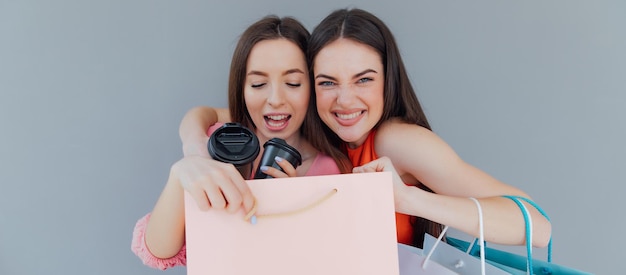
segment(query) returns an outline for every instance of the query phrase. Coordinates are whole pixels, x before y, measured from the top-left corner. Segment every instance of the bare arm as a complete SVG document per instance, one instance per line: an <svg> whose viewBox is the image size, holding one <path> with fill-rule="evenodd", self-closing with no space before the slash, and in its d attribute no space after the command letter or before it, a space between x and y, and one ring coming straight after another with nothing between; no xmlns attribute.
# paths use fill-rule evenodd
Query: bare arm
<svg viewBox="0 0 626 275"><path fill-rule="evenodd" d="M254 200L253 196L247 184L233 165L216 161L208 157L196 156L186 156L172 166L168 180L152 212L146 228L145 237L145 242L150 253L156 257L165 259L176 255L182 247L185 235L184 222L184 192L188 192L201 210L208 210L209 208L222 209L233 213L242 208L247 212L252 208Z"/></svg>
<svg viewBox="0 0 626 275"><path fill-rule="evenodd" d="M234 166L216 161L209 157L206 145L209 138L207 131L209 127L218 122L227 122L231 120L227 109L216 109L208 107L195 107L187 112L180 124L179 133L183 146L184 158L175 163L170 170L169 178L152 212L146 228L145 237L146 246L154 256L163 259L171 257L177 254L183 246L185 237L184 232L184 192L187 191L194 199L200 209L205 210L211 208L224 208L233 212L243 207L248 210L252 207L253 197L247 185Z"/></svg>
<svg viewBox="0 0 626 275"><path fill-rule="evenodd" d="M474 203L467 197L474 197L480 200L484 216L485 236L487 240L495 243L516 245L525 243L524 221L520 209L511 201L500 196L505 195L516 195L530 198L524 192L512 186L503 183L484 172L464 162L444 141L431 131L419 126L394 121L386 123L377 132L375 144L379 156L387 156L364 166L371 171L395 170L394 189L397 212L423 217L456 228L474 236L478 236L478 215ZM533 219L533 245L542 247L547 245L551 234L551 223L532 207L527 205ZM436 194L426 192L414 186L405 186L417 183L419 181L432 189ZM356 172L362 171L362 168L356 168Z"/></svg>
<svg viewBox="0 0 626 275"><path fill-rule="evenodd" d="M207 132L208 128L218 122L230 122L230 117L228 109L220 108L214 108L201 106L199 107L194 107L186 113L181 122L179 129L179 135L182 142L184 156L195 155L204 156L208 156L207 148L206 147L209 136L207 136Z"/></svg>
<svg viewBox="0 0 626 275"><path fill-rule="evenodd" d="M183 195L184 191L177 178L174 176L173 171L170 171L169 178L153 210L147 225L145 235L145 242L147 247L151 254L158 258L166 259L175 256L183 246L185 237L184 232L184 199Z"/></svg>

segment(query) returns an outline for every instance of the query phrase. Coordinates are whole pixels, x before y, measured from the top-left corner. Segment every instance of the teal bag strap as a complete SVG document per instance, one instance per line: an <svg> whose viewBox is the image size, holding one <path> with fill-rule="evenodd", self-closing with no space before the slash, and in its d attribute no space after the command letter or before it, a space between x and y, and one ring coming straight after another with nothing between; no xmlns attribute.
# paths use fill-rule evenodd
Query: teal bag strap
<svg viewBox="0 0 626 275"><path fill-rule="evenodd" d="M520 199L528 203L536 209L549 221L550 221L550 219L546 212L536 203L533 201L525 197L519 196L514 196L506 195L502 197L508 198L515 201L518 206L521 209L524 216L525 221L529 220L528 219L528 214L524 212L524 208L521 207L519 201L513 200L516 199ZM551 262L552 260L552 238L550 238L547 249L547 262Z"/></svg>
<svg viewBox="0 0 626 275"><path fill-rule="evenodd" d="M545 211L534 202L524 197L518 196L512 196L506 195L502 197L510 199L517 204L521 211L523 215L525 222L525 229L527 241L526 240L527 260L527 270L532 273L533 269L532 264L532 221L528 212L526 208L520 200L524 200L537 209L546 219L550 220ZM551 262L552 254L552 239L551 237L548 246L548 262Z"/></svg>
<svg viewBox="0 0 626 275"><path fill-rule="evenodd" d="M526 246L527 254L527 274L533 274L532 251L532 221L529 216L528 212L525 206L516 197L508 196L503 196L510 199L514 201L518 206L521 210L525 221Z"/></svg>

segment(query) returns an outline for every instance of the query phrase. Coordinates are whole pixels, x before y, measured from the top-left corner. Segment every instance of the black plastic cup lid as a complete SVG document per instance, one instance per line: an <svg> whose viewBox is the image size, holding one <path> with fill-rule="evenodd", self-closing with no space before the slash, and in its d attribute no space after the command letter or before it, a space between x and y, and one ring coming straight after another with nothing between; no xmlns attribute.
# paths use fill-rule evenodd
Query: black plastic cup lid
<svg viewBox="0 0 626 275"><path fill-rule="evenodd" d="M211 136L208 143L208 151L211 157L216 160L237 165L242 165L250 163L258 156L260 149L258 139L254 133L247 128L237 123L226 123L216 130Z"/></svg>

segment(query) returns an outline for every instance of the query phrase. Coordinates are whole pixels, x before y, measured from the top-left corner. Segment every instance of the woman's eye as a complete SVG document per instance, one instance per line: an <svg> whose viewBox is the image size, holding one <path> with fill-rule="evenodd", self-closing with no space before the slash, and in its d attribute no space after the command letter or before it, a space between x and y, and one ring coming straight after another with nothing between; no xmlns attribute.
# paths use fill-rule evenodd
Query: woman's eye
<svg viewBox="0 0 626 275"><path fill-rule="evenodd" d="M254 83L256 84L251 84L251 87L254 88L260 88L264 86L266 84L264 83Z"/></svg>
<svg viewBox="0 0 626 275"><path fill-rule="evenodd" d="M288 86L296 88L294 87L299 87L302 85L299 83L286 83L287 87Z"/></svg>
<svg viewBox="0 0 626 275"><path fill-rule="evenodd" d="M334 84L333 82L329 81L322 81L317 84L320 86L333 86Z"/></svg>
<svg viewBox="0 0 626 275"><path fill-rule="evenodd" d="M370 81L374 81L372 80L374 79L370 78L364 77L366 78L362 78L357 81L359 83L365 83Z"/></svg>

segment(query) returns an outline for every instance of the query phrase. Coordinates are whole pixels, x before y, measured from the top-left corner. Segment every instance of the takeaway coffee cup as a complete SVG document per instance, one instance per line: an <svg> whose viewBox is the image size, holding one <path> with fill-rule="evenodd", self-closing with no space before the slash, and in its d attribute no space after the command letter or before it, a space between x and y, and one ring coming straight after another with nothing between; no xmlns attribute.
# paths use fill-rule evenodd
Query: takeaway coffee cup
<svg viewBox="0 0 626 275"><path fill-rule="evenodd" d="M214 131L210 137L207 145L210 156L214 159L223 162L233 164L241 174L244 179L250 179L252 171L252 166L254 161L259 154L260 148L258 139L252 131L238 123L226 123Z"/></svg>
<svg viewBox="0 0 626 275"><path fill-rule="evenodd" d="M283 139L277 138L272 138L266 142L263 146L264 150L260 163L256 171L254 178L257 179L273 178L263 172L259 169L263 166L270 166L283 171L279 165L275 161L276 156L280 157L286 160L291 163L294 168L302 164L302 159L300 153L294 148L286 143Z"/></svg>

